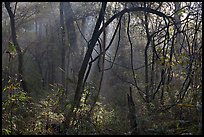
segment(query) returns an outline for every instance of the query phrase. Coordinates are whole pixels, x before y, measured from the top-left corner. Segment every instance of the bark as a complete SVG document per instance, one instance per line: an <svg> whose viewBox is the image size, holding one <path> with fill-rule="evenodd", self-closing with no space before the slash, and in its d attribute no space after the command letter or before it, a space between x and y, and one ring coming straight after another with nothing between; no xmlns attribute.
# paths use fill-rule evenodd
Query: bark
<svg viewBox="0 0 204 137"><path fill-rule="evenodd" d="M5 2L5 6L8 12L10 18L10 22L11 30L12 40L17 52L18 58L18 74L19 72L18 77L19 81L21 81L21 86L24 91L29 93L27 86L27 84L24 78L23 69L23 54L21 50L19 45L18 45L16 33L15 22L15 15L12 11L10 6L10 2Z"/></svg>

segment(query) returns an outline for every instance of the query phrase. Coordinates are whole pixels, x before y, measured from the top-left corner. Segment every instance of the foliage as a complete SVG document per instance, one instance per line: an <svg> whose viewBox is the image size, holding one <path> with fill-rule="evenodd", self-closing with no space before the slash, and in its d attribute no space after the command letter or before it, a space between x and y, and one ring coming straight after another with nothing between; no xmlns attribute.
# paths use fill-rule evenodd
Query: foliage
<svg viewBox="0 0 204 137"><path fill-rule="evenodd" d="M11 42L9 42L8 47L8 52L12 55L16 55L16 49L13 43Z"/></svg>
<svg viewBox="0 0 204 137"><path fill-rule="evenodd" d="M30 96L20 88L20 83L16 81L18 80L15 78L11 78L3 90L2 96L3 94L2 111L2 119L3 125L2 130L3 134L21 134L25 132L26 133L30 128L30 124L32 118L35 114L35 110L34 105L31 100L32 100Z"/></svg>
<svg viewBox="0 0 204 137"><path fill-rule="evenodd" d="M91 92L97 92L93 90L95 88L94 87L92 88L88 87L90 88L85 88L85 91L81 100L80 108L76 111L75 110L76 116L76 118L72 122L73 127L67 132L70 134L80 134L84 135L91 134L114 134L119 133L122 128L120 125L122 125L119 120L118 118L119 118L116 112L112 107L102 103L100 102L104 102L100 99L104 98L100 96L99 101L97 101L92 112L90 112L91 106L92 108L93 96L91 99L90 96L87 100L87 95L89 95L90 91L88 90L92 90Z"/></svg>
<svg viewBox="0 0 204 137"><path fill-rule="evenodd" d="M21 134L25 135L36 134L34 135L43 134L61 134L63 129L64 113L65 112L64 107L61 103L62 103L62 97L64 96L63 91L59 86L55 85L51 86L53 91L48 94L46 98L42 99L38 102L34 102L31 97L28 96L25 92L21 90L19 83L15 81L9 80L8 85L4 88L3 93L8 97L4 97L2 114L3 126L2 130L3 134ZM91 107L91 104L86 104L85 100L85 94L83 94L82 102L80 108L76 113L76 118L73 122L73 128L69 129L68 134L104 134L108 132L111 134L117 133L117 129L118 131L122 127L118 126L121 121L117 118L115 110L108 107L97 101L92 113L88 113ZM68 107L70 103L68 102L65 108L69 108ZM107 127L114 128L109 130ZM13 93L12 95L8 93ZM59 129L54 129L57 127Z"/></svg>
<svg viewBox="0 0 204 137"><path fill-rule="evenodd" d="M10 79L8 82L7 86L3 89L3 93L2 115L3 125L2 130L3 134L53 134L54 131L51 131L51 125L56 124L58 124L62 122L64 118L62 112L61 114L59 110L57 110L59 100L60 99L55 97L60 95L60 91L56 94L52 94L46 98L46 99L39 102L34 102L32 98L25 92L20 88L20 85L18 81L17 83L17 79ZM46 129L46 124L50 128Z"/></svg>
<svg viewBox="0 0 204 137"><path fill-rule="evenodd" d="M23 53L22 55L23 59L20 65L16 57L18 49L10 40L10 33L11 33L8 13L3 2L2 9L2 50L3 57L2 72L2 133L5 135L53 135L51 134L60 135L65 133L68 135L109 134L132 134L128 112L127 95L131 86L133 90L133 97L136 107L136 117L138 129L140 134L149 135L166 135L201 134L202 120L202 42L202 10L201 2L108 2L104 15L100 15L104 20L100 24L96 23L102 3L96 2L86 2L79 3L71 2L71 9L74 13L72 22L68 19L66 24L62 19L68 16L60 12L59 3L42 2L14 2L10 3L11 9L15 14L16 32L19 48ZM73 104L73 99L78 93L83 93L78 97L81 97L79 109L74 109L74 114L70 116L71 121L69 127L64 127L66 118L69 119L69 114ZM92 34L96 37L100 31L93 31L95 25L102 29L103 23L117 16L103 31L93 46L89 46L94 40L89 38ZM28 85L29 93L23 91L20 85L22 83L16 78L19 66L23 68L22 77ZM77 91L78 88L77 83L82 86L85 78L81 77L83 71L78 71L81 65L84 70L86 77L90 85L86 85L83 91ZM108 44L113 36L117 23L119 27L109 49L103 54L103 45L108 48ZM148 7L157 14L148 13L148 9L141 12L136 10ZM102 54L105 58L104 63L105 72L101 73L102 63ZM76 30L75 34L69 36L69 30ZM84 60L88 61L86 69L84 63L80 64ZM73 28L69 28L69 23L73 23ZM76 36L73 40L70 36ZM168 16L162 18L163 14ZM123 15L121 20L119 15ZM90 59L87 60L88 54Z"/></svg>

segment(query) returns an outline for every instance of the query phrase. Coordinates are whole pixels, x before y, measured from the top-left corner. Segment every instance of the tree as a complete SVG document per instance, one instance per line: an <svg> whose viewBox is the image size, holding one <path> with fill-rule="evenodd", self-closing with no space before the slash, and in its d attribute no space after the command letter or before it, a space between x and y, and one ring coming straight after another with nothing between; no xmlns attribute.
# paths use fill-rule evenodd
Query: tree
<svg viewBox="0 0 204 137"><path fill-rule="evenodd" d="M102 3L101 11L100 11L98 20L97 21L94 31L92 35L92 37L89 44L88 45L88 49L85 56L82 64L78 74L78 79L77 86L75 92L74 101L72 106L70 110L71 117L74 109L74 108L78 109L83 92L82 88L83 86L83 82L85 74L85 72L87 68L89 61L91 57L92 52L97 41L100 35L103 31L103 29L109 25L115 18L120 17L126 13L126 12L141 11L149 12L155 14L164 18L165 18L169 19L170 18L161 12L148 8L137 7L135 8L125 9L118 13L112 16L104 25L100 30L100 26L103 20L103 17L105 13L106 4L108 3ZM105 50L105 51L110 47L111 43L110 43ZM69 120L66 120L65 123L68 124L69 122ZM92 61L93 63L93 60Z"/></svg>
<svg viewBox="0 0 204 137"><path fill-rule="evenodd" d="M28 89L26 82L24 78L23 67L23 54L18 44L16 36L15 20L15 13L16 9L15 8L13 13L12 10L10 6L10 2L5 2L5 6L8 12L10 19L11 28L12 40L14 45L17 52L18 58L18 74L19 72L18 77L19 81L21 81L21 85L24 91L29 92ZM17 3L16 4L17 6Z"/></svg>
<svg viewBox="0 0 204 137"><path fill-rule="evenodd" d="M99 31L99 28L103 19L104 13L105 13L106 3L102 3L101 11L100 11L98 20L97 21L92 37L89 46L88 44L88 49L85 56L81 67L78 74L78 79L77 86L75 92L74 101L71 107L69 116L66 116L65 124L68 128L70 120L70 118L74 115L72 114L74 109L74 108L78 108L80 103L80 100L82 96L83 91L82 90L83 82L86 69L90 58L94 47L97 41L100 34L98 31Z"/></svg>
<svg viewBox="0 0 204 137"><path fill-rule="evenodd" d="M18 86L20 81L22 87L21 79L26 82L29 91L36 102L32 102L39 110L38 116L32 118L35 124L28 126L30 130L23 131L20 133L53 134L156 134L182 134L188 127L188 131L197 134L198 124L201 120L201 116L194 115L201 111L195 108L201 104L202 90L201 78L202 72L202 15L201 17L202 9L201 3L197 2L110 2L97 3L93 2L87 3L62 2L54 3L47 2L43 3L38 2L34 3L8 3L3 3L2 11L8 11L3 15L2 25L3 53L2 78L3 92L4 116L3 120L5 124L3 131L8 134L10 129L15 129L15 125L18 120L12 119L8 122L9 117L14 118L18 111L9 106L17 101L12 98L16 96L18 101L25 97L17 96L17 92L9 96L10 91L18 91L17 88L21 90ZM6 79L7 75L13 77L16 73L23 77L18 79L19 82L15 84L10 80ZM53 117L57 118L60 115L60 121L53 125L60 130L51 131L52 127ZM24 128L32 121L28 120L26 124L22 122ZM191 121L191 125L184 125L185 121ZM9 42L8 51L6 52L6 48ZM44 114L46 118L42 122L43 116ZM7 22L13 20L14 24ZM13 52L18 56L13 56ZM62 131L64 133L54 133ZM13 19L9 16L14 15ZM20 51L16 52L19 47ZM45 104L40 106L37 104ZM10 32L8 27L11 27Z"/></svg>
<svg viewBox="0 0 204 137"><path fill-rule="evenodd" d="M64 87L65 85L65 32L64 28L65 30L64 21L64 9L63 5L64 6L63 2L60 2L60 8L59 6L60 10L60 19L61 33L61 67L62 71L61 78L62 76L61 80Z"/></svg>

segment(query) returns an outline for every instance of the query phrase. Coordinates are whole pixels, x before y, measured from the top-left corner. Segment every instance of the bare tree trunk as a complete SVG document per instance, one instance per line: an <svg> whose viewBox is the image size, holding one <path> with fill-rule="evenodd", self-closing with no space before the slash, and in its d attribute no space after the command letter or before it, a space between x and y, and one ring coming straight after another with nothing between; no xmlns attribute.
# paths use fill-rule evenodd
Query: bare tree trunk
<svg viewBox="0 0 204 137"><path fill-rule="evenodd" d="M104 52L104 54L101 55L99 59L99 66L100 66L99 70L101 73L101 77L100 78L98 91L96 96L91 107L90 111L89 111L90 113L93 109L98 99L100 91L101 91L103 79L104 73L105 58L105 53L104 50L105 52L106 42L106 31L104 27L103 36L103 44L102 44L100 49L101 49L100 53ZM103 26L105 22L105 18L103 21Z"/></svg>
<svg viewBox="0 0 204 137"><path fill-rule="evenodd" d="M77 35L74 22L74 14L72 9L71 6L70 2L63 2L64 13L65 17L65 22L68 36L68 40L70 45L69 46L70 52L69 50L70 55L70 59L68 60L74 60L73 62L69 62L70 67L69 70L71 70L69 74L71 75L69 76L73 76L73 81L76 82L77 82L77 75L79 68L80 67L78 62L79 62L79 56L80 54L77 42Z"/></svg>
<svg viewBox="0 0 204 137"><path fill-rule="evenodd" d="M148 16L145 12L145 19L144 24L145 22L145 27L147 38L147 43L145 49L145 86L146 100L147 103L150 103L149 87L149 80L148 65L148 49L150 45L150 40L151 42L150 38L151 39L148 26ZM149 112L149 104L147 104L147 108Z"/></svg>
<svg viewBox="0 0 204 137"><path fill-rule="evenodd" d="M181 27L180 29L181 25L181 15L180 17L179 12L177 12L177 11L181 9L181 4L182 3L178 2L173 3L175 4L175 12L176 12L178 13L176 13L174 17L176 25L179 30L181 30ZM181 43L182 37L181 38L181 33L178 33L176 37L177 44L176 42L175 47L175 51L178 55L179 53L179 48Z"/></svg>
<svg viewBox="0 0 204 137"><path fill-rule="evenodd" d="M62 68L61 72L62 70L61 75L61 81L63 86L65 87L65 32L64 27L65 29L64 22L64 18L63 5L64 7L63 2L60 2L60 21L61 29L60 27L61 31L61 70Z"/></svg>
<svg viewBox="0 0 204 137"><path fill-rule="evenodd" d="M23 71L23 55L21 50L18 44L16 36L15 20L15 13L13 13L10 6L10 2L5 2L5 6L8 12L10 19L11 30L12 40L17 52L18 58L18 74L19 72L18 78L20 82L21 80L21 85L24 91L29 93L26 82L25 81Z"/></svg>
<svg viewBox="0 0 204 137"><path fill-rule="evenodd" d="M63 2L64 9L65 21L67 29L68 37L71 49L74 51L78 51L77 40L76 32L74 24L74 14L72 10L70 2Z"/></svg>
<svg viewBox="0 0 204 137"><path fill-rule="evenodd" d="M130 122L131 132L132 135L138 135L137 123L136 118L136 113L135 104L133 100L132 93L132 89L130 86L130 94L127 94L128 105L129 111L128 117Z"/></svg>
<svg viewBox="0 0 204 137"><path fill-rule="evenodd" d="M81 41L80 39L80 43L82 43L81 57L81 59L82 61L85 54L85 45L86 45L88 41L87 41L85 36L84 39L82 35ZM85 28L86 18L82 18L82 21L81 26L82 30L81 30L83 35L86 36L85 35ZM85 41L87 42L84 42Z"/></svg>

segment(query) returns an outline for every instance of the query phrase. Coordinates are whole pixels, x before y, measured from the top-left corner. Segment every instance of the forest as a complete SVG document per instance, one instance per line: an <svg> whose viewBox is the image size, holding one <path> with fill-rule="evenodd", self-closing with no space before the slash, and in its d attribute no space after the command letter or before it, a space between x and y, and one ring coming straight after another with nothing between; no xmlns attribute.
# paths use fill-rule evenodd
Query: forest
<svg viewBox="0 0 204 137"><path fill-rule="evenodd" d="M202 2L2 2L2 135L202 135Z"/></svg>

